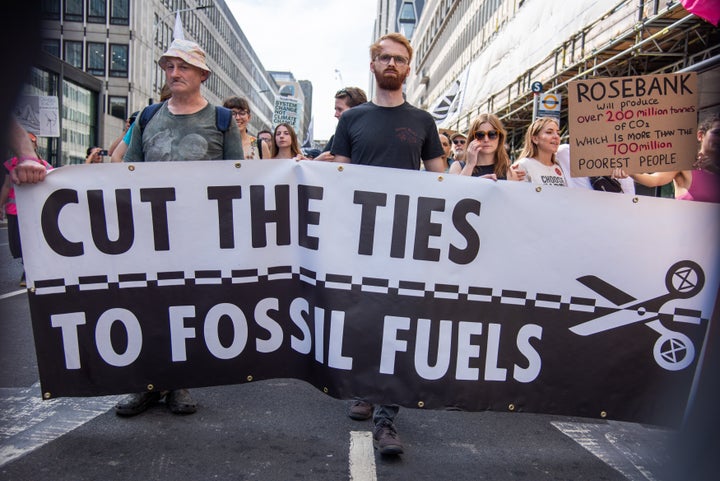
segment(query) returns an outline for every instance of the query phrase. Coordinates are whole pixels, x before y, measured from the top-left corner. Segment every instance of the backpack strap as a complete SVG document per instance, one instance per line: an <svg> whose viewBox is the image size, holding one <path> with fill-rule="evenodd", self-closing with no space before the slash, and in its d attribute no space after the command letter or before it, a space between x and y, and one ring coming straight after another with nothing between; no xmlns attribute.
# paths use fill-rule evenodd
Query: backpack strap
<svg viewBox="0 0 720 481"><path fill-rule="evenodd" d="M263 140L262 139L258 137L256 140L259 157L261 160L262 158L262 144Z"/></svg>
<svg viewBox="0 0 720 481"><path fill-rule="evenodd" d="M218 130L222 132L226 132L229 128L231 123L232 116L232 112L230 109L220 106L216 106L216 126Z"/></svg>
<svg viewBox="0 0 720 481"><path fill-rule="evenodd" d="M226 132L230 127L232 116L232 112L231 110L221 106L216 106L216 128L222 132ZM165 102L160 102L149 105L143 109L139 117L139 124L141 133L143 132L146 125L159 110Z"/></svg>
<svg viewBox="0 0 720 481"><path fill-rule="evenodd" d="M147 124L162 106L166 102L161 102L149 105L143 109L140 115L138 120L141 134Z"/></svg>

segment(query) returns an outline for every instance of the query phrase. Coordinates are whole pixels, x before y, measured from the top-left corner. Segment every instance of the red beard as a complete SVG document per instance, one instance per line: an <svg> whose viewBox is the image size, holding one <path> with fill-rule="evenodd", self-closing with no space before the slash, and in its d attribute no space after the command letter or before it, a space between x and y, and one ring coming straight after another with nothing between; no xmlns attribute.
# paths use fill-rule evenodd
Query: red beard
<svg viewBox="0 0 720 481"><path fill-rule="evenodd" d="M409 73L401 74L399 71L395 70L394 71L398 76L385 76L383 72L379 72L375 71L374 73L378 87L383 90L395 91L401 89L404 82L408 74Z"/></svg>

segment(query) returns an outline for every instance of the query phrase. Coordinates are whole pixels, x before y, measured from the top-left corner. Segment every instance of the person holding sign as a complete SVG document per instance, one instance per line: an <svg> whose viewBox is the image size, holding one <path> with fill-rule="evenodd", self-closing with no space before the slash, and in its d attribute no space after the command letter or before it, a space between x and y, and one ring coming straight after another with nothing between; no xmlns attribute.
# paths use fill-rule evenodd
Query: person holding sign
<svg viewBox="0 0 720 481"><path fill-rule="evenodd" d="M281 123L276 126L273 137L274 141L272 147L272 159L282 159L305 160L307 158L303 155L298 142L296 133L291 125L287 123Z"/></svg>
<svg viewBox="0 0 720 481"><path fill-rule="evenodd" d="M370 48L370 69L375 77L375 95L371 102L364 103L346 111L340 117L331 151L335 162L339 162L414 170L418 171L422 160L427 171L445 172L445 164L442 158L443 151L433 117L428 113L407 103L403 95L402 86L409 73L413 50L408 40L400 33L390 33L379 38ZM354 419L367 419L372 415L375 426L373 436L382 455L397 455L403 453L403 447L394 425L394 420L399 410L398 405L382 405L375 407L363 400L356 400L350 407L349 416Z"/></svg>
<svg viewBox="0 0 720 481"><path fill-rule="evenodd" d="M471 140L466 149L466 161L456 161L451 164L449 173L476 177L487 178L494 180L524 180L524 171L510 169L510 160L507 152L504 147L506 132L500 119L492 114L485 113L480 115L472 122L468 134Z"/></svg>
<svg viewBox="0 0 720 481"><path fill-rule="evenodd" d="M560 142L559 126L555 118L547 117L540 117L533 122L526 133L524 146L519 159L512 166L513 170L523 171L525 175L525 180L534 184L567 187L568 184L564 172L556 159L556 155Z"/></svg>
<svg viewBox="0 0 720 481"><path fill-rule="evenodd" d="M167 84L172 96L158 107L148 106L143 110L154 108L152 115L144 126L142 111L136 120L139 124L133 131L128 149L124 157L125 162L199 160L233 160L244 159L240 134L233 119L225 117L232 114L223 107L213 105L201 94L201 86L209 77L211 72L206 63L204 50L196 43L186 40L176 39L158 61L159 66L165 71Z"/></svg>
<svg viewBox="0 0 720 481"><path fill-rule="evenodd" d="M18 212L16 202L15 189L12 182L11 177L21 161L21 157L14 157L4 162L3 166L6 172L2 186L0 190L0 221L4 213L7 220L8 228L8 244L11 254L14 259L19 259L22 263L22 248L18 220ZM37 137L32 133L27 132L27 136L33 147L33 158L47 171L54 169L49 163L40 158L37 148ZM21 287L26 287L25 273L24 269L19 283Z"/></svg>
<svg viewBox="0 0 720 481"><path fill-rule="evenodd" d="M235 160L244 158L240 133L231 117L231 113L223 107L213 105L201 95L201 86L208 78L211 72L206 63L206 54L198 44L186 40L176 39L158 61L158 65L165 71L166 79L171 95L166 102L145 107L154 109L144 125L142 112L138 115L124 162L202 160ZM164 398L169 410L175 414L190 414L195 412L197 405L186 388L162 392L157 390L134 393L121 400L115 407L116 414L122 416L132 416L143 412Z"/></svg>
<svg viewBox="0 0 720 481"><path fill-rule="evenodd" d="M648 187L655 187L662 186L672 181L674 186L676 199L720 203L720 178L719 174L720 158L720 115L715 114L699 125L697 134L697 138L700 143L700 147L695 165L697 169L693 170L632 174L631 177L637 182Z"/></svg>

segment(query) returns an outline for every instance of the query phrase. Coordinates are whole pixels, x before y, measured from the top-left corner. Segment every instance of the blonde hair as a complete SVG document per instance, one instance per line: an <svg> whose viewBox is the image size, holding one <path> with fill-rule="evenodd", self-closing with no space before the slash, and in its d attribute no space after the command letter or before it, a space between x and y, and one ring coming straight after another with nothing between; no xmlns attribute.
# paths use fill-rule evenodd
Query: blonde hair
<svg viewBox="0 0 720 481"><path fill-rule="evenodd" d="M468 140L471 141L475 138L475 132L480 130L480 125L484 123L490 123L494 129L498 132L498 147L494 155L494 173L499 177L507 177L507 172L510 166L510 159L505 147L505 141L507 133L501 120L496 115L489 113L484 113L475 118L471 124L468 134Z"/></svg>
<svg viewBox="0 0 720 481"><path fill-rule="evenodd" d="M382 36L374 43L370 47L370 54L371 60L374 60L380 53L382 49L380 43L384 40L390 40L401 44L407 49L408 53L408 61L412 60L413 53L413 49L409 41L405 36L401 34L396 32L392 32Z"/></svg>
<svg viewBox="0 0 720 481"><path fill-rule="evenodd" d="M537 159L539 151L538 147L533 141L533 137L540 134L539 133L544 129L546 125L552 122L559 126L557 119L550 117L540 117L533 122L528 129L525 136L523 149L520 155L520 158L528 157ZM556 155L554 152L551 159L553 163L556 163Z"/></svg>

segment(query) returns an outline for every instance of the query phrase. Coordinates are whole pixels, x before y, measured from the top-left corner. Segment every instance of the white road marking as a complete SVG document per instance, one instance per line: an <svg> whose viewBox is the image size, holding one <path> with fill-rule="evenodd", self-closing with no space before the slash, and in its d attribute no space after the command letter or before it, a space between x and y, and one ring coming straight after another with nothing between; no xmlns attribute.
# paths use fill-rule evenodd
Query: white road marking
<svg viewBox="0 0 720 481"><path fill-rule="evenodd" d="M672 431L656 428L648 428L639 424L610 421L608 423L592 424L561 422L552 422L551 424L611 467L618 471L630 481L656 481L663 478L663 473L671 459L669 448Z"/></svg>
<svg viewBox="0 0 720 481"><path fill-rule="evenodd" d="M120 396L110 396L86 398L61 398L50 400L42 400L40 394L40 385L37 383L29 388L0 388L0 404L3 408L0 412L0 467L30 452L71 431L105 412L117 403Z"/></svg>
<svg viewBox="0 0 720 481"><path fill-rule="evenodd" d="M350 481L376 481L377 479L372 433L368 431L350 431L350 438L349 457Z"/></svg>
<svg viewBox="0 0 720 481"><path fill-rule="evenodd" d="M11 297L23 294L27 292L27 290L25 289L21 289L19 290L0 295L0 300Z"/></svg>

